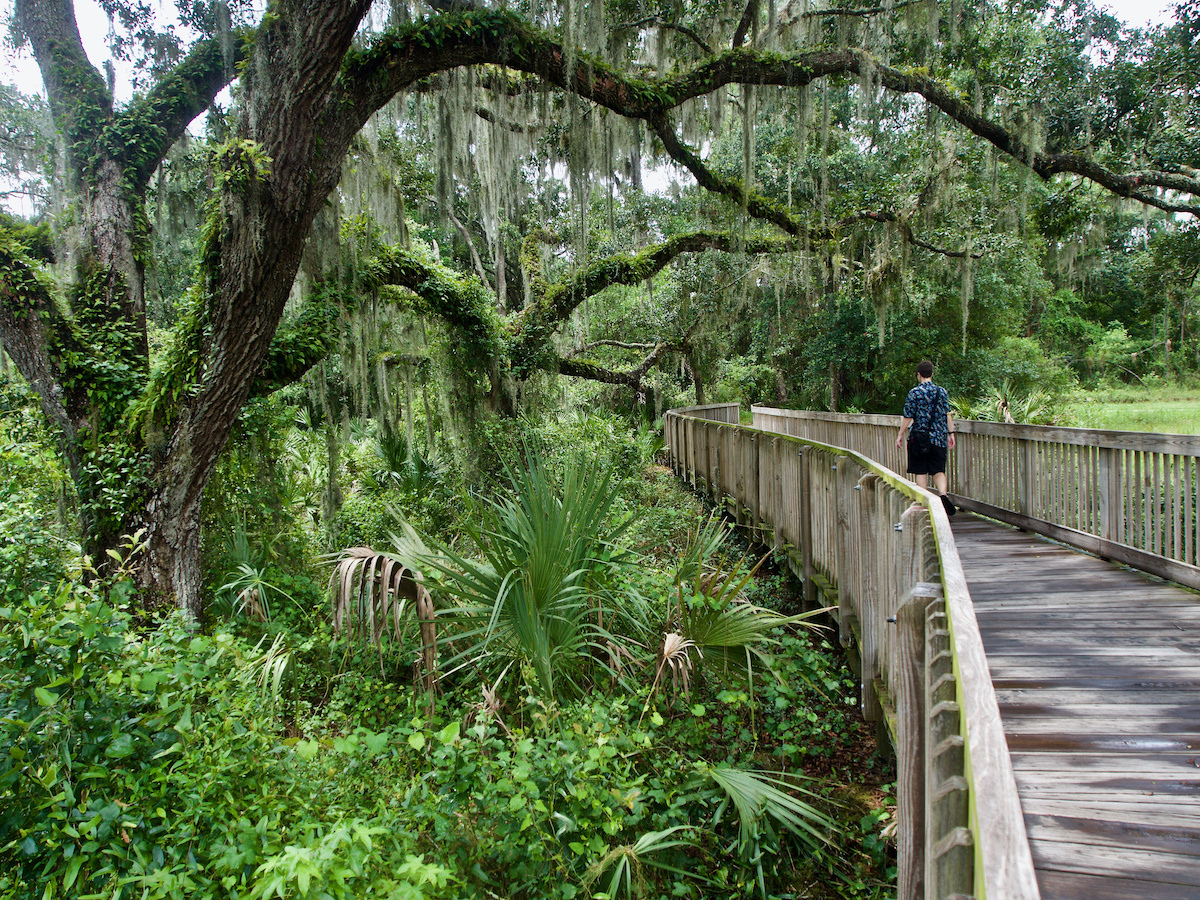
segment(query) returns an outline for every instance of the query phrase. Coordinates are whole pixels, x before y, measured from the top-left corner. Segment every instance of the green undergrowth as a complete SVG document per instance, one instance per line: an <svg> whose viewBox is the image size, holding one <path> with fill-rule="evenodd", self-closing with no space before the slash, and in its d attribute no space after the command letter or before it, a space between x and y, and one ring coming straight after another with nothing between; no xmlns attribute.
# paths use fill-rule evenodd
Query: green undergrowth
<svg viewBox="0 0 1200 900"><path fill-rule="evenodd" d="M0 897L490 898L745 897L883 898L893 892L890 771L857 714L857 685L826 637L788 625L774 630L751 679L693 655L689 671L648 663L592 678L586 691L553 699L519 655L493 678L485 665L446 666L436 699L415 687L416 631L376 646L336 638L308 573L289 570L286 555L260 554L250 573L282 589L267 623L247 614L254 596L229 586L228 608L207 633L191 633L174 616L148 629L132 585L120 573L108 582L72 580L58 564L9 586L0 609ZM552 468L582 447L614 474L614 517L640 513L624 538L639 562L608 584L652 601L673 589L670 573L707 516L697 500L656 463L654 434L621 433L610 420L579 420L536 444ZM756 606L793 613L795 588L767 562L746 585L744 598ZM678 613L703 617L716 600L700 593ZM451 660L467 637L442 632L442 657Z"/></svg>
<svg viewBox="0 0 1200 900"><path fill-rule="evenodd" d="M646 871L645 896L757 896L759 876L767 896L884 896L887 811L876 770L865 787L845 783L852 770L793 784L845 829L834 845L813 852L781 831L764 827L750 848L738 848L738 820L711 773L732 764L780 773L799 770L806 755L835 757L848 749L845 719L853 709L852 685L824 651L789 640L779 660L780 686L764 687L753 705L746 691L708 685L643 712L644 695L609 694L555 706L528 699L515 709L494 712L464 689L430 706L393 674L380 674L374 659L334 659L326 671L273 704L262 693L263 648L228 628L194 636L173 619L151 634L136 634L126 613L77 586L0 609L1 758L0 893L7 896L552 897L603 896L585 889L590 873L615 851L631 847L646 834L678 829L687 844L661 851ZM308 645L308 664L316 668L326 649ZM796 686L813 671L821 673L816 687Z"/></svg>

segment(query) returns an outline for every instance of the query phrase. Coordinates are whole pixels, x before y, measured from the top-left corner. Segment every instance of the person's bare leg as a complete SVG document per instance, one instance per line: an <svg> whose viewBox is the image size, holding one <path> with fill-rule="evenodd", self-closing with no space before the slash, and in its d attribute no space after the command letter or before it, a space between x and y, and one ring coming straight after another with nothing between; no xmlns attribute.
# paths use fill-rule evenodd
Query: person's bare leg
<svg viewBox="0 0 1200 900"><path fill-rule="evenodd" d="M948 491L948 482L946 472L939 472L934 474L934 481L937 493L944 496ZM920 482L918 482L922 487L926 486Z"/></svg>
<svg viewBox="0 0 1200 900"><path fill-rule="evenodd" d="M924 489L927 489L928 483L928 475L924 473L915 475L915 481L918 486Z"/></svg>

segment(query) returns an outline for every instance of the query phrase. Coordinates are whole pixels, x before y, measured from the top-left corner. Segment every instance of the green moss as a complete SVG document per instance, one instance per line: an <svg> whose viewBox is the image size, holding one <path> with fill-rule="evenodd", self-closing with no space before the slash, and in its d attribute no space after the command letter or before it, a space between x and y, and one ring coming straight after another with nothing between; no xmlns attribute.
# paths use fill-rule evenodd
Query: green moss
<svg viewBox="0 0 1200 900"><path fill-rule="evenodd" d="M382 253L366 270L371 272L374 286L392 285L406 288L413 293L404 300L417 310L435 315L452 328L461 342L455 360L463 369L483 369L496 360L501 350L501 325L490 291L474 277L462 275L437 263L426 262L413 252L399 248L390 248Z"/></svg>

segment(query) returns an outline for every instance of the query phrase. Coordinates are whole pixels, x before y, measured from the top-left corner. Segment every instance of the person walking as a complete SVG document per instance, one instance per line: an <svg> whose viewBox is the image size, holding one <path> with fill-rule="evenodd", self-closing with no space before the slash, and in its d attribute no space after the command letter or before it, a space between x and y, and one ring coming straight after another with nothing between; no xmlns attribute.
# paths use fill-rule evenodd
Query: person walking
<svg viewBox="0 0 1200 900"><path fill-rule="evenodd" d="M947 391L932 382L934 367L930 360L922 360L917 367L918 385L909 391L904 405L902 421L895 445L898 449L903 448L907 431L907 469L920 487L927 488L929 475L933 475L935 487L948 515L953 516L958 511L947 495L948 485L946 471L948 451L955 448L955 429Z"/></svg>

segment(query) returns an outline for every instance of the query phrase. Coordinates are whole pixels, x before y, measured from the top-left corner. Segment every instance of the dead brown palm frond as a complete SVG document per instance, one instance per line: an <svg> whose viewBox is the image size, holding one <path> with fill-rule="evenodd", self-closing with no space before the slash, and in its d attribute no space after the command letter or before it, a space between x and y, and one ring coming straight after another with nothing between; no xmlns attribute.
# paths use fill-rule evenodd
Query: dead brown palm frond
<svg viewBox="0 0 1200 900"><path fill-rule="evenodd" d="M506 667L490 687L486 682L481 685L482 701L470 706L464 719L464 727L469 728L477 722L494 721L507 737L513 738L512 732L508 727L503 717L503 700L500 691L500 683L508 672L510 667Z"/></svg>
<svg viewBox="0 0 1200 900"><path fill-rule="evenodd" d="M690 678L693 667L692 653L693 649L699 658L703 658L703 651L695 642L676 632L670 632L664 636L654 679L650 692L650 698L655 697L664 672L670 670L673 690L677 696L681 682L686 697L690 698ZM643 709L643 716L650 706L649 699Z"/></svg>
<svg viewBox="0 0 1200 900"><path fill-rule="evenodd" d="M401 639L406 612L412 611L417 618L422 644L420 681L427 690L435 690L437 681L437 642L432 599L420 575L387 554L379 553L368 547L355 547L342 551L330 579L331 608L334 634L355 637L380 649L384 636Z"/></svg>
<svg viewBox="0 0 1200 900"><path fill-rule="evenodd" d="M615 640L609 639L604 642L604 649L608 657L608 667L611 673L614 683L623 677L627 666L631 668L640 667L644 664L645 660L640 659L629 647ZM642 645L630 639L630 644L642 650Z"/></svg>
<svg viewBox="0 0 1200 900"><path fill-rule="evenodd" d="M245 588L236 598L235 603L236 607L242 609L250 620L265 623L268 619L261 600L262 592L254 586Z"/></svg>
<svg viewBox="0 0 1200 900"><path fill-rule="evenodd" d="M660 680L663 672L668 669L671 673L673 689L677 694L681 683L685 697L690 698L690 676L693 666L692 653L694 649L698 657L703 658L703 651L694 641L676 632L670 632L664 637L658 669L656 673L655 686Z"/></svg>

